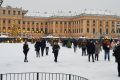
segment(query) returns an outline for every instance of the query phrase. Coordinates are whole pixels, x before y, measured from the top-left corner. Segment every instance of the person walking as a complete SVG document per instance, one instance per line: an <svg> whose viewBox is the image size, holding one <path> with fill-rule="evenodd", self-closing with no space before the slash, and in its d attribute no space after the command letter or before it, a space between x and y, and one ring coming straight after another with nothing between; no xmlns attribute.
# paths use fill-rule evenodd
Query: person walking
<svg viewBox="0 0 120 80"><path fill-rule="evenodd" d="M94 43L92 41L88 41L86 47L87 47L88 59L89 63L90 62L90 58L92 55L92 60L94 63L94 59L95 47Z"/></svg>
<svg viewBox="0 0 120 80"><path fill-rule="evenodd" d="M58 54L60 47L57 42L54 42L52 49L54 51L52 51L54 54L54 61L57 62Z"/></svg>
<svg viewBox="0 0 120 80"><path fill-rule="evenodd" d="M37 40L34 47L35 47L36 55L36 57L40 57L40 51L39 53L40 49L40 42L41 41Z"/></svg>
<svg viewBox="0 0 120 80"><path fill-rule="evenodd" d="M86 43L88 42L82 42L82 47L81 45L82 49L82 56L86 55L84 56L88 55L86 53Z"/></svg>
<svg viewBox="0 0 120 80"><path fill-rule="evenodd" d="M46 55L48 55L50 44L47 40L46 43Z"/></svg>
<svg viewBox="0 0 120 80"><path fill-rule="evenodd" d="M113 56L115 56L115 61L117 62L118 66L118 75L120 78L120 43L117 45L116 45L115 49L113 51Z"/></svg>
<svg viewBox="0 0 120 80"><path fill-rule="evenodd" d="M46 41L43 39L40 43L41 47L40 45L41 49L41 54L43 57L44 53L44 50L46 46Z"/></svg>
<svg viewBox="0 0 120 80"><path fill-rule="evenodd" d="M73 41L74 53L76 52L77 48L77 40L74 39Z"/></svg>
<svg viewBox="0 0 120 80"><path fill-rule="evenodd" d="M95 46L95 60L99 61L97 60L99 60L99 54L101 50L101 46L98 41L96 41Z"/></svg>
<svg viewBox="0 0 120 80"><path fill-rule="evenodd" d="M29 52L29 47L27 43L27 42L26 40L23 46L23 52L25 56L24 61L24 62L28 62L27 58L28 50Z"/></svg>

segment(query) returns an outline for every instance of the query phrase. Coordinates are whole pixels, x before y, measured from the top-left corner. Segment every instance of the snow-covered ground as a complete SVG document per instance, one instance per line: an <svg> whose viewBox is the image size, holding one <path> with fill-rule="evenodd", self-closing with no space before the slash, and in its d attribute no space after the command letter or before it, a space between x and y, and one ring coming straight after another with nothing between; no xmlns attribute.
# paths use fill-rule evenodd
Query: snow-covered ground
<svg viewBox="0 0 120 80"><path fill-rule="evenodd" d="M100 55L99 61L92 62L88 62L88 57L86 56L81 56L81 49L78 48L76 53L74 53L73 49L74 48L70 49L63 47L61 47L58 58L58 63L55 63L51 47L50 48L49 54L48 56L44 55L44 57L36 58L35 50L34 48L34 44L29 43L30 50L28 54L28 58L29 62L28 63L24 63L23 61L24 59L23 48L23 43L0 43L0 74L3 73L13 73L30 72L43 72L62 73L73 74L81 76L89 79L90 80L120 80L120 79L117 75L117 65L113 56L112 55L112 50L111 53L111 61L104 61L104 52L102 51Z"/></svg>

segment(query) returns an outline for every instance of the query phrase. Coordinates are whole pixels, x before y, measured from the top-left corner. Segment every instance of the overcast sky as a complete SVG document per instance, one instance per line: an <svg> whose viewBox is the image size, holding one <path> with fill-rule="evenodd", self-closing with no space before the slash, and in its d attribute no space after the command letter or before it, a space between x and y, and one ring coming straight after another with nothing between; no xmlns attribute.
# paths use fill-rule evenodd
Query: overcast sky
<svg viewBox="0 0 120 80"><path fill-rule="evenodd" d="M9 5L13 7L22 7L22 8L30 11L31 12L39 11L40 12L54 12L52 11L57 12L58 10L67 11L80 11L86 9L91 10L89 9L100 10L108 10L118 15L119 14L120 16L120 0L4 0L4 2L2 6L6 6Z"/></svg>

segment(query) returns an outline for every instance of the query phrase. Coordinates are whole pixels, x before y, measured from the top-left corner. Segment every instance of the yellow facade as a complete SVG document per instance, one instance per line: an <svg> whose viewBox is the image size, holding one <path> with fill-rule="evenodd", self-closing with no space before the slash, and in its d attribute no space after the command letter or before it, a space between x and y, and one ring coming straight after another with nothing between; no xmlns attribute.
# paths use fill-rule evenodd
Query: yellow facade
<svg viewBox="0 0 120 80"><path fill-rule="evenodd" d="M90 38L98 38L104 36L106 36L114 38L118 38L120 37L119 32L120 34L120 17L115 15L105 15L101 14L97 15L93 14L82 14L75 16L59 16L45 17L41 17L25 16L26 13L27 15L27 11L22 9L23 8L12 8L10 6L6 7L0 7L0 33L3 34L7 34L5 35L11 36L11 30L13 26L14 23L18 29L19 34L18 35L19 37L36 38L37 38L51 34L52 35L60 37L68 37L77 38L81 36L84 36Z"/></svg>

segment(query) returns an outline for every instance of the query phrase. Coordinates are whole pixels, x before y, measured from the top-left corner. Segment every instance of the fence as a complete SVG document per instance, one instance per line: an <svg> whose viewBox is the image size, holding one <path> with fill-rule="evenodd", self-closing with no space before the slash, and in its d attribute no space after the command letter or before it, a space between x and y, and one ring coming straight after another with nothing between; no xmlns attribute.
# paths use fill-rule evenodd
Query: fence
<svg viewBox="0 0 120 80"><path fill-rule="evenodd" d="M39 72L30 72L26 73L12 73L0 74L0 80L89 80L85 78L80 76L70 74L58 73L53 73Z"/></svg>

